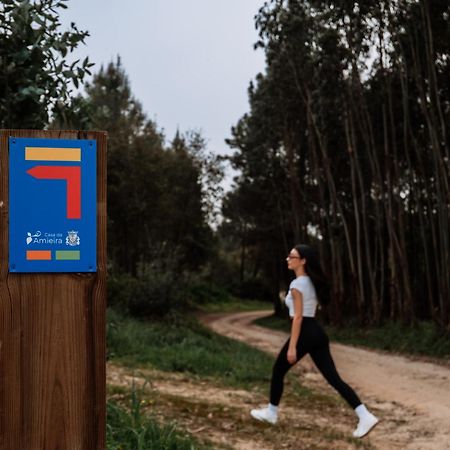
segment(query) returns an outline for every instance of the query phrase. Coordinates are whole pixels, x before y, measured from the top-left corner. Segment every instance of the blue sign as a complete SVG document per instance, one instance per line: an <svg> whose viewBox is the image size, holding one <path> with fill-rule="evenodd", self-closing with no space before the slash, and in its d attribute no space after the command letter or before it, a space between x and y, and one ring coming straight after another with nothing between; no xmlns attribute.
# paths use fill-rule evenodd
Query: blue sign
<svg viewBox="0 0 450 450"><path fill-rule="evenodd" d="M96 181L96 140L75 140L20 138L10 137L9 143L9 272L93 272L97 271L96 258L96 212L97 208Z"/></svg>

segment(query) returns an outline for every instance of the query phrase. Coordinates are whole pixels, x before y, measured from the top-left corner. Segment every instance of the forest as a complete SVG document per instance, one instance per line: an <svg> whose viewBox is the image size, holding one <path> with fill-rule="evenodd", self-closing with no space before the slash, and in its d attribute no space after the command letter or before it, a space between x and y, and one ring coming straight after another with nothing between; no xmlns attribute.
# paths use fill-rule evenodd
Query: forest
<svg viewBox="0 0 450 450"><path fill-rule="evenodd" d="M333 301L329 314L338 324L354 313L360 324L377 324L386 319L412 324L418 320L430 319L445 329L449 324L449 154L448 142L449 112L449 9L447 3L438 1L322 2L275 1L266 3L256 18L260 39L256 45L264 49L267 62L266 73L259 75L249 88L250 110L233 128L229 143L236 151L231 163L242 172L233 191L224 200L224 224L240 243L244 275L263 272L273 286L284 281L282 258L293 242L314 242L319 249L332 283Z"/></svg>
<svg viewBox="0 0 450 450"><path fill-rule="evenodd" d="M449 54L450 36L448 3L442 0L352 1L267 1L254 18L260 39L254 45L265 52L266 67L248 86L249 111L231 125L227 144L234 150L231 158L215 154L196 130L179 130L175 136L166 136L156 123L147 117L139 100L134 95L120 57L99 69L89 60L70 62L68 57L79 44L88 43L89 32L76 27L62 32L57 10L67 6L65 1L45 0L35 3L6 0L0 7L0 126L4 128L108 130L108 242L109 300L138 316L161 316L196 303L229 296L272 301L276 313L282 314L278 291L286 289L289 279L284 258L295 243L309 243L318 249L330 282L332 302L322 315L337 326L349 322L376 326L387 320L412 325L427 319L444 331L450 328L449 161ZM229 191L220 185L229 164L238 173Z"/></svg>

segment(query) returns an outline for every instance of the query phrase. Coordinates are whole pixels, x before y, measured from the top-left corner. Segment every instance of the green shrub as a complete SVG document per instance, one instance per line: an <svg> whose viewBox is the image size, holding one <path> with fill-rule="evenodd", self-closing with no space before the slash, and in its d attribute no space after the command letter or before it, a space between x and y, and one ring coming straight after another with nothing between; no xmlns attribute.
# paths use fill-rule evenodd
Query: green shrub
<svg viewBox="0 0 450 450"><path fill-rule="evenodd" d="M216 285L216 284L200 280L190 283L188 290L188 294L192 304L199 304L203 305L209 303L225 303L233 299L229 292L224 288Z"/></svg>
<svg viewBox="0 0 450 450"><path fill-rule="evenodd" d="M116 309L125 313L129 312L129 305L137 289L137 285L139 284L139 280L129 274L112 274L108 276L108 304Z"/></svg>
<svg viewBox="0 0 450 450"><path fill-rule="evenodd" d="M177 273L173 270L166 270L153 264L139 265L136 277L129 274L114 274L109 277L108 284L108 301L110 305L123 312L128 313L136 317L162 317L168 314L173 310L179 310L186 307L186 292L187 286L184 278L182 274Z"/></svg>

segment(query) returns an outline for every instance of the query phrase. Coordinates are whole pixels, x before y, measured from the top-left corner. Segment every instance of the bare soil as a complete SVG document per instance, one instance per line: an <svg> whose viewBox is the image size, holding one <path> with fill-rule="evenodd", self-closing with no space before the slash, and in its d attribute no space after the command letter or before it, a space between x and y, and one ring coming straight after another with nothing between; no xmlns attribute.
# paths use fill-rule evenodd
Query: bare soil
<svg viewBox="0 0 450 450"><path fill-rule="evenodd" d="M342 378L355 388L362 400L382 420L369 435L359 440L352 438L351 433L357 422L354 413L320 375L308 356L298 363L292 371L293 375L287 378L285 391L280 409L280 419L276 427L254 421L249 414L250 409L267 403L267 390L256 387L250 391L223 387L214 379L207 380L188 374L171 373L146 369L132 369L111 364L107 365L108 396L121 401L128 397L131 387L140 387L142 394L142 408L162 422L171 421L194 435L202 442L212 443L216 449L257 450L276 450L280 449L301 450L313 449L328 450L373 449L450 450L450 369L442 365L339 344L332 344L332 353ZM266 311L205 315L199 318L215 332L239 340L275 355L288 336L286 333L266 329L252 324L253 321L271 313ZM306 398L295 394L292 377L300 377L301 385L312 390L313 396Z"/></svg>
<svg viewBox="0 0 450 450"><path fill-rule="evenodd" d="M360 442L350 437L348 433L354 422L353 414L349 414L341 404L324 404L326 409L340 416L339 423L331 425L322 415L319 408L296 408L291 399L285 407L285 418L275 427L255 421L249 415L250 409L265 402L265 396L261 392L227 388L215 384L213 380L197 379L191 375L164 372L145 369L134 370L108 363L107 369L108 395L120 402L126 399L132 388L140 390L143 411L152 415L162 423L170 422L194 435L203 443L212 443L217 450L276 450L280 449L297 450L327 450L374 449L370 441ZM314 402L308 401L310 407Z"/></svg>
<svg viewBox="0 0 450 450"><path fill-rule="evenodd" d="M450 369L443 365L420 360L357 347L333 343L330 349L341 377L357 391L361 398L382 420L366 439L374 449L443 450L450 450ZM251 323L255 320L271 313L267 311L202 316L202 321L218 333L247 343L275 355L288 336L285 332L269 330ZM295 367L304 385L337 396L318 372L310 358L307 356ZM304 413L300 407L282 411L281 422L295 422ZM323 421L336 426L342 417L324 417Z"/></svg>

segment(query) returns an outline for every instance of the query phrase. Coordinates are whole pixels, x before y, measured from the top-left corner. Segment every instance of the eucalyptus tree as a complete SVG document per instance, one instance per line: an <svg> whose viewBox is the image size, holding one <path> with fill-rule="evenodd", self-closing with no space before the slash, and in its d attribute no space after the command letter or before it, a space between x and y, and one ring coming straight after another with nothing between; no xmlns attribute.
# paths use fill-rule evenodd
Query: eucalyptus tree
<svg viewBox="0 0 450 450"><path fill-rule="evenodd" d="M449 261L448 120L449 10L446 2L428 2L424 0L359 2L275 0L264 3L255 20L261 37L257 45L266 51L266 73L257 77L256 88L251 87L249 97L251 110L232 131L233 139L229 142L238 150L231 160L241 172L236 191L228 196L239 206L238 196L259 186L262 199L270 198L277 187L283 208L271 208L273 230L288 239L316 241L332 279L334 304L333 317L339 322L342 313L349 309L356 311L360 321L376 323L386 317L411 323L418 319L431 317L444 328L449 324ZM258 211L253 207L254 235L259 233ZM275 161L280 169L276 174L270 170ZM239 213L226 212L237 221Z"/></svg>

